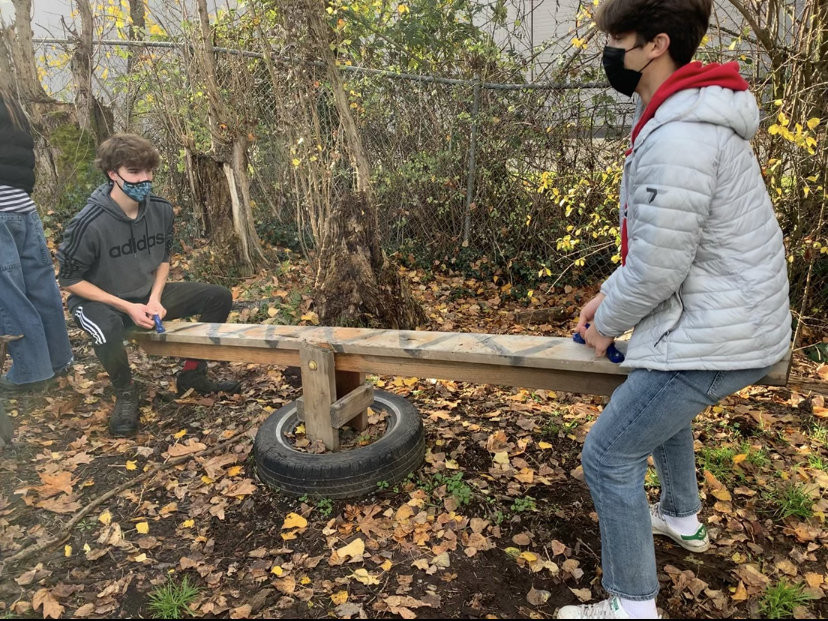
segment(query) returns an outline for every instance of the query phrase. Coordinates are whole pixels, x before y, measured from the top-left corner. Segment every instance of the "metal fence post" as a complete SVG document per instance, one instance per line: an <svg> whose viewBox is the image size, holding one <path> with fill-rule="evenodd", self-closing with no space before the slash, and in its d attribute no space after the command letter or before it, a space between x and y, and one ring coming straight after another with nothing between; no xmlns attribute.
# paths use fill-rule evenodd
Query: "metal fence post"
<svg viewBox="0 0 828 621"><path fill-rule="evenodd" d="M473 201L473 196L475 188L475 162L478 122L480 90L481 86L480 75L475 73L473 84L473 103L471 119L471 127L467 183L466 196L466 206L463 233L463 246L465 247L469 245L471 222L471 205Z"/></svg>

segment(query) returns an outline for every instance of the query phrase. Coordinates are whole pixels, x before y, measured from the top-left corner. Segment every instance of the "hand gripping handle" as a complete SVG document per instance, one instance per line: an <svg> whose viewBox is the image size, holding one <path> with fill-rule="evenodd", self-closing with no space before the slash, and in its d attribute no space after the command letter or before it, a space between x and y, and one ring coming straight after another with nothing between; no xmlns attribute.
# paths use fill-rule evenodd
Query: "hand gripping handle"
<svg viewBox="0 0 828 621"><path fill-rule="evenodd" d="M616 348L614 344L610 344L606 352L608 358L612 363L618 364L624 361L624 355ZM577 343L581 344L585 344L584 340L577 331L573 336L573 340ZM586 324L586 328L589 328L590 324Z"/></svg>

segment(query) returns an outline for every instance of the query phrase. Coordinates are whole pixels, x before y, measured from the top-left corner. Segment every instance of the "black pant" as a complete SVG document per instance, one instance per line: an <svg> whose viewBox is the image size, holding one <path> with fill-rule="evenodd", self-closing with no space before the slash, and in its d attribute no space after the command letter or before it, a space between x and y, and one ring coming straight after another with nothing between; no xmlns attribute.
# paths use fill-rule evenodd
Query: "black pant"
<svg viewBox="0 0 828 621"><path fill-rule="evenodd" d="M126 388L131 382L132 377L124 341L125 334L136 327L129 316L104 303L88 301L75 297L69 311L77 324L93 338L95 352L116 390ZM217 285L189 282L172 282L166 284L160 302L167 312L164 320L172 320L200 314L200 321L214 323L225 323L232 306L232 293L227 289ZM146 299L129 301L145 304L148 300L148 295Z"/></svg>

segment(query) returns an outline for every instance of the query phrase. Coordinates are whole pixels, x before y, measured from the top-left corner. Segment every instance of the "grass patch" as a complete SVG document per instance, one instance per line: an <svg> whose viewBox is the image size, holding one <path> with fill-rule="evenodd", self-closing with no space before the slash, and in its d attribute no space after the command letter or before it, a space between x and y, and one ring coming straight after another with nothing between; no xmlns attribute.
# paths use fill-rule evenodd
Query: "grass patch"
<svg viewBox="0 0 828 621"><path fill-rule="evenodd" d="M824 471L828 471L828 461L820 455L815 454L811 454L808 458L808 464L810 468Z"/></svg>
<svg viewBox="0 0 828 621"><path fill-rule="evenodd" d="M701 471L708 470L719 480L723 482L731 480L734 475L734 464L733 459L737 453L732 447L705 447L700 448L698 455L698 460Z"/></svg>
<svg viewBox="0 0 828 621"><path fill-rule="evenodd" d="M815 501L807 492L806 488L801 484L791 482L787 482L782 485L772 490L765 494L765 498L774 509L774 517L779 520L792 516L802 519L807 519L813 516L813 506Z"/></svg>
<svg viewBox="0 0 828 621"><path fill-rule="evenodd" d="M747 442L745 442L740 446L739 453L748 455L744 461L758 468L762 468L768 466L770 463L770 459L767 451L765 447L756 448Z"/></svg>
<svg viewBox="0 0 828 621"><path fill-rule="evenodd" d="M811 430L810 435L811 439L818 442L822 444L828 444L828 427L820 424L814 424Z"/></svg>
<svg viewBox="0 0 828 621"><path fill-rule="evenodd" d="M149 596L149 608L154 619L177 619L192 615L189 605L193 602L201 589L189 583L188 577L184 576L180 583L175 582L171 577L165 585L156 588Z"/></svg>
<svg viewBox="0 0 828 621"><path fill-rule="evenodd" d="M790 584L784 579L774 584L768 586L765 593L760 601L760 611L765 618L774 619L789 618L793 616L794 609L799 606L803 605L811 599L804 591L801 583L797 584Z"/></svg>

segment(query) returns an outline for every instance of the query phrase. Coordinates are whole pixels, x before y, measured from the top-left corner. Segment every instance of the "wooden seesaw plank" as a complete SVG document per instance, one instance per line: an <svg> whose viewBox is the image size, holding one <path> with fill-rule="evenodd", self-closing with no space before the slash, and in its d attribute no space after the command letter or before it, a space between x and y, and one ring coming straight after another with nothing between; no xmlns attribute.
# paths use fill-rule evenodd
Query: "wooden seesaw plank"
<svg viewBox="0 0 828 621"><path fill-rule="evenodd" d="M300 366L299 349L303 343L326 343L335 354L336 371L410 376L607 395L623 381L629 369L594 356L593 350L566 337L382 330L349 328L170 322L165 333L139 332L134 336L149 354L292 366ZM776 365L759 384L784 385L787 379L790 356ZM626 343L618 343L622 351Z"/></svg>

